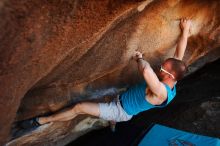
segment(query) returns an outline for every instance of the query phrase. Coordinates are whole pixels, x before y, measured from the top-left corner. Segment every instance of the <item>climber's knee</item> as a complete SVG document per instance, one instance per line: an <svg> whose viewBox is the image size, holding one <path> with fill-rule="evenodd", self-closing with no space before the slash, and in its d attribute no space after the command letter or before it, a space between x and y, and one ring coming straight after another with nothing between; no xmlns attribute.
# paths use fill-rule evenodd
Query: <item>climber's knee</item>
<svg viewBox="0 0 220 146"><path fill-rule="evenodd" d="M83 109L83 103L78 103L72 108L74 109L72 109L74 113L78 114L82 113Z"/></svg>

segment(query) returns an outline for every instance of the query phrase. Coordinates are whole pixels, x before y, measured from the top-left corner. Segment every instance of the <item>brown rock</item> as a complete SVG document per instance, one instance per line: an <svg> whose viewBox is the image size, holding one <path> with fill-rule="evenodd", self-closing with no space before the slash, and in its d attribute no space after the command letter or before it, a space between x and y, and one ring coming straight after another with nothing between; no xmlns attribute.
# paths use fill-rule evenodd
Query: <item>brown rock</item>
<svg viewBox="0 0 220 146"><path fill-rule="evenodd" d="M0 125L0 142L4 143L10 139L9 132L13 122L37 116L42 114L56 111L76 101L99 97L102 95L113 93L126 85L132 84L140 80L137 71L136 64L130 59L133 52L137 49L145 53L145 57L154 67L158 65L167 57L172 56L175 47L174 46L180 33L179 24L179 19L183 17L188 17L193 20L192 35L189 39L189 43L184 60L188 65L194 62L199 58L205 56L220 45L219 31L220 25L218 1L198 0L178 1L180 0L140 1L119 1L115 2L111 0L87 1L58 1L60 0L48 1L41 0L35 1L23 1L9 0L0 2L0 27L1 31L0 40L0 112L1 116ZM218 58L219 54L215 54L214 57ZM205 58L203 62L209 62Z"/></svg>

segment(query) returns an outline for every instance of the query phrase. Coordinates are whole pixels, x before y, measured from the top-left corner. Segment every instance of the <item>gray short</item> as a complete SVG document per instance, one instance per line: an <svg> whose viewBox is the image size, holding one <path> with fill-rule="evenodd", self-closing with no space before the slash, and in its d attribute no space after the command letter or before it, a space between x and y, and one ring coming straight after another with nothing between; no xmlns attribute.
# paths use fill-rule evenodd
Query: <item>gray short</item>
<svg viewBox="0 0 220 146"><path fill-rule="evenodd" d="M111 102L109 103L99 103L100 112L100 116L99 117L105 120L118 122L127 121L131 119L132 117L132 115L128 115L124 110L121 105L119 99L119 95L116 96L118 97Z"/></svg>

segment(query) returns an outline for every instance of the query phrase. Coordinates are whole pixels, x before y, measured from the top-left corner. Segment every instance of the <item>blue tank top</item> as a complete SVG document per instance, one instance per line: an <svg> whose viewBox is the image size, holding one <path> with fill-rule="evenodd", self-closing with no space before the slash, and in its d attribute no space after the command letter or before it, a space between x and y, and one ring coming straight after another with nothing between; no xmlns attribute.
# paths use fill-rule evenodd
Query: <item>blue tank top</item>
<svg viewBox="0 0 220 146"><path fill-rule="evenodd" d="M159 105L153 105L146 100L145 98L146 94L145 92L147 85L145 81L144 81L140 83L131 87L126 91L120 95L120 99L123 107L127 114L131 115L135 115L143 111L148 110L152 108L159 107L163 107L165 106L175 97L176 93L176 86L175 84L172 90L168 85L164 83L165 86L167 91L167 99L165 104Z"/></svg>

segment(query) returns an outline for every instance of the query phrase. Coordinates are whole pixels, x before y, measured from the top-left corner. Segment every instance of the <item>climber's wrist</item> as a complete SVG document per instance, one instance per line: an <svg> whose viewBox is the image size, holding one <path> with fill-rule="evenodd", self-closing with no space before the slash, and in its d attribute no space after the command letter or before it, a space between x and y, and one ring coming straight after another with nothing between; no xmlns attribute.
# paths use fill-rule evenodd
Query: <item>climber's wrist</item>
<svg viewBox="0 0 220 146"><path fill-rule="evenodd" d="M189 30L183 30L182 35L183 37L188 38L189 36Z"/></svg>
<svg viewBox="0 0 220 146"><path fill-rule="evenodd" d="M141 60L145 60L141 57L140 57L135 60L138 62Z"/></svg>

